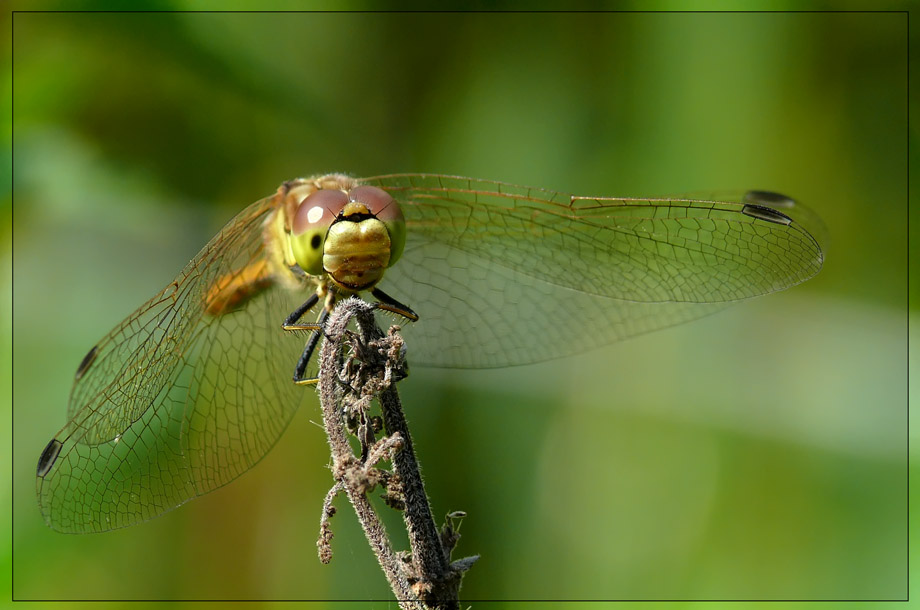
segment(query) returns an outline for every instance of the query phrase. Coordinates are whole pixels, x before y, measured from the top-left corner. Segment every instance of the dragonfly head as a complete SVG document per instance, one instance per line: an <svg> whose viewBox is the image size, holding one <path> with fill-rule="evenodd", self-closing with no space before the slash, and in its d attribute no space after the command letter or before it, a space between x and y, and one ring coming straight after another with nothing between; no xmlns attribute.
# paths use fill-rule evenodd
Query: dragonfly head
<svg viewBox="0 0 920 610"><path fill-rule="evenodd" d="M398 260L404 248L406 236L405 221L399 206L388 193L379 188L368 186L358 186L347 191L336 189L318 189L309 194L298 206L291 225L291 250L298 265L306 272L312 275L327 274L337 286L345 290L356 292L372 288L382 278L384 271Z"/></svg>

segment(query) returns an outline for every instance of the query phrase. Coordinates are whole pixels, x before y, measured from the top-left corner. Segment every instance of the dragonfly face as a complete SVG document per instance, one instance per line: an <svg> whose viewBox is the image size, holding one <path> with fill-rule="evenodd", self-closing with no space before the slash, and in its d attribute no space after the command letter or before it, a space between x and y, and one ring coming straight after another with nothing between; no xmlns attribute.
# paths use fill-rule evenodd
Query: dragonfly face
<svg viewBox="0 0 920 610"><path fill-rule="evenodd" d="M278 282L295 291L301 290L305 281L314 287L317 295L324 299L326 309L330 310L336 293L352 294L373 289L383 276L384 271L399 259L406 241L405 219L397 202L385 190L370 186L359 186L355 179L338 174L315 178L291 180L283 184L271 200L272 211L265 219L262 234L266 256L219 278L210 286L205 301L205 311L216 316L241 309L249 299Z"/></svg>
<svg viewBox="0 0 920 610"><path fill-rule="evenodd" d="M229 482L254 465L273 446L298 408L312 394L291 382L291 365L304 359L303 343L281 328L316 309L322 318L339 295L368 291L410 304L418 313L419 322L404 329L410 364L468 368L503 367L557 358L709 314L737 301L785 289L813 277L823 264L819 219L793 199L763 190L722 197L645 199L580 197L528 187L442 175L408 174L361 179L334 174L285 182L276 193L242 210L167 286L93 346L78 367L68 408L68 423L48 445L39 459L37 485L40 508L49 526L67 532L103 531L144 521Z"/></svg>
<svg viewBox="0 0 920 610"><path fill-rule="evenodd" d="M295 206L287 205L278 212L289 214L293 208L292 218L285 219L285 235L269 235L270 239L289 241L291 255L298 266L307 273L316 276L328 275L330 280L343 291L351 293L372 289L379 281L385 269L397 261L405 245L405 221L399 206L388 193L379 188L370 186L356 186L356 181L347 177L325 177L317 181L296 181L287 185L289 189L286 198L292 202L303 197Z"/></svg>

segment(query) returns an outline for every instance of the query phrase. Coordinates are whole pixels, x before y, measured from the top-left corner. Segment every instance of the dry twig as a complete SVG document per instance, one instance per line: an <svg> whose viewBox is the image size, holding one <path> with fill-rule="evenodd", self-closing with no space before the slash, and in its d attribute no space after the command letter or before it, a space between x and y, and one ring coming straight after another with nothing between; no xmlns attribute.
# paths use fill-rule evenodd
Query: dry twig
<svg viewBox="0 0 920 610"><path fill-rule="evenodd" d="M450 517L439 533L432 516L395 383L405 377L404 344L393 326L385 338L373 318L376 306L353 297L339 303L327 321L320 357L319 391L325 429L332 453L334 485L325 499L318 546L321 560L326 564L331 558L331 531L329 520L335 511L331 501L343 490L354 508L367 538L402 608L459 608L458 596L462 575L479 557L473 556L450 563L450 554L459 537ZM366 494L379 485L384 489L384 499L389 506L402 510L410 545L410 552L394 552L385 530ZM368 413L374 399L380 403L386 435L377 441L379 423ZM360 441L361 456L354 455L345 432L346 426ZM389 471L377 466L383 460L392 462L393 470ZM347 330L350 320L356 321L357 333Z"/></svg>

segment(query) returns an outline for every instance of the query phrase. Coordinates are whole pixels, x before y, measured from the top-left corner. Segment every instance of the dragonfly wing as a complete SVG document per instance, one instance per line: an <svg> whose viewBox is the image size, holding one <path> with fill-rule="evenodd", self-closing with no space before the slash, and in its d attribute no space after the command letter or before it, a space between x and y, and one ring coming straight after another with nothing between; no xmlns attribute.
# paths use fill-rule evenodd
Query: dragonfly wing
<svg viewBox="0 0 920 610"><path fill-rule="evenodd" d="M173 282L113 330L94 347L79 366L68 409L69 422L49 444L39 464L38 493L41 510L50 527L67 532L105 531L144 521L231 481L255 464L273 446L301 403L312 393L291 383L291 370L304 344L280 329L281 319L306 296L273 279L266 265L261 226L275 207L270 197L243 210L194 258ZM232 293L247 297L215 314L218 287L234 283L251 288Z"/></svg>
<svg viewBox="0 0 920 610"><path fill-rule="evenodd" d="M494 367L529 363L563 356L709 314L732 302L788 288L815 275L823 262L820 246L805 225L797 220L799 210L787 205L780 214L771 216L768 207L744 202L740 195L733 201L674 199L584 199L561 193L494 182L434 175L394 175L369 179L363 182L386 189L401 204L407 220L408 238L404 256L388 272L380 286L418 311L420 330L408 336L416 360L437 366Z"/></svg>
<svg viewBox="0 0 920 610"><path fill-rule="evenodd" d="M409 361L427 366L466 368L491 368L540 362L579 353L632 336L698 318L725 307L727 303L648 303L614 300L542 281L506 268L489 259L474 256L442 244L427 244L406 251L403 258L388 272L381 284L387 293L408 304L419 314L419 321L402 329L409 349Z"/></svg>

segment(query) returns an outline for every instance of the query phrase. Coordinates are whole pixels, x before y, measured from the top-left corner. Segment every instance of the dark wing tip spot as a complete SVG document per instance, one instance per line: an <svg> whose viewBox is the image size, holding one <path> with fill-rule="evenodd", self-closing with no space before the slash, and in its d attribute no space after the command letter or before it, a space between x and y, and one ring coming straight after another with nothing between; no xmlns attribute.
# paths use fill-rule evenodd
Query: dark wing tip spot
<svg viewBox="0 0 920 610"><path fill-rule="evenodd" d="M37 469L37 477L44 477L50 470L56 461L63 445L61 442L56 439L52 439L44 449L39 459Z"/></svg>
<svg viewBox="0 0 920 610"><path fill-rule="evenodd" d="M98 351L98 346L93 346L89 352L85 355L77 369L75 376L75 380L79 380L87 371L95 359Z"/></svg>
<svg viewBox="0 0 920 610"><path fill-rule="evenodd" d="M794 208L797 202L792 198L783 194L775 192L762 190L751 190L746 192L743 198L743 203L751 204L775 208Z"/></svg>
<svg viewBox="0 0 920 610"><path fill-rule="evenodd" d="M787 225L792 224L792 219L785 215L771 208L759 205L748 205L743 206L742 213L751 217L778 224Z"/></svg>

